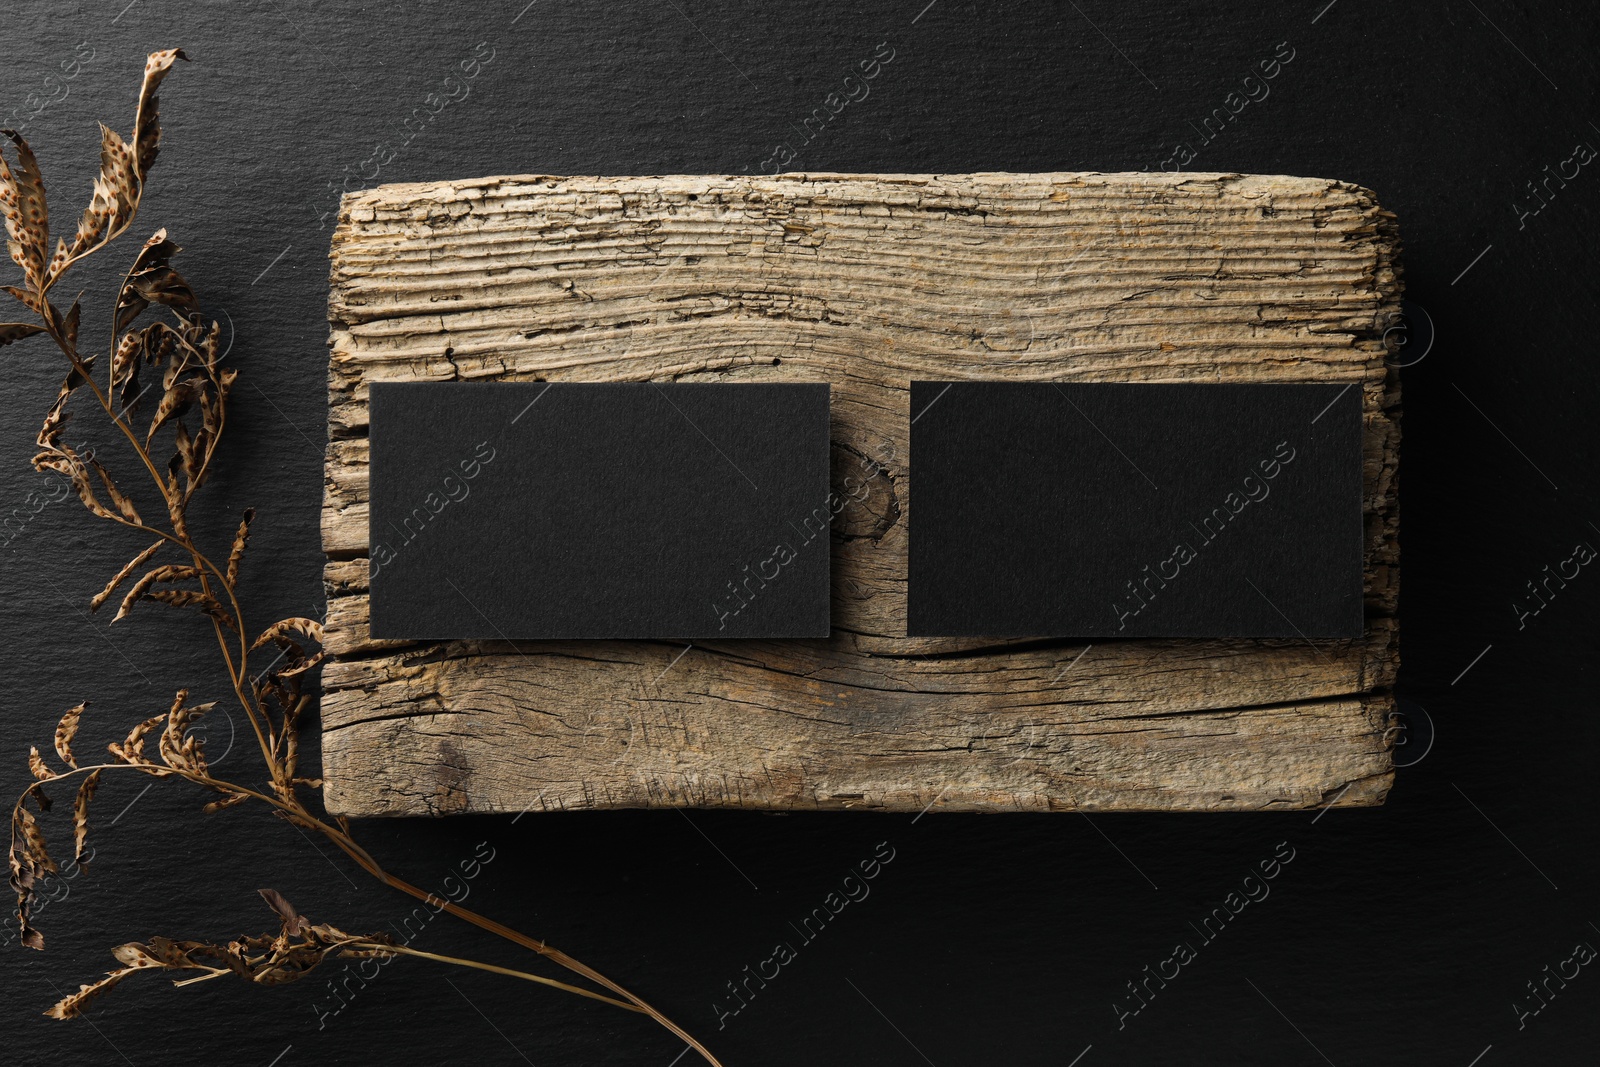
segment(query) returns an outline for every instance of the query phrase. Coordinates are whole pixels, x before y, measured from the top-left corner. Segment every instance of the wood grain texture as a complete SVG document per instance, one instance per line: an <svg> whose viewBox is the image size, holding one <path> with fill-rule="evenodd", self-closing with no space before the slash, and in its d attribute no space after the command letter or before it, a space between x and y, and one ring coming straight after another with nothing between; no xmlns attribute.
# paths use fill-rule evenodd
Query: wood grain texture
<svg viewBox="0 0 1600 1067"><path fill-rule="evenodd" d="M1397 226L1367 190L1331 180L1231 175L1066 174L690 176L644 178L514 177L383 187L346 196L332 247L330 406L324 528L330 662L324 672L324 777L331 810L360 816L658 806L998 810L1208 810L1381 804L1394 775L1387 738L1396 650L1398 386L1382 336L1400 310ZM868 499L841 512L832 527L833 635L829 640L725 643L377 642L367 635L367 389L371 382L473 379L589 381L830 381L835 471L869 477ZM1095 643L905 638L906 529L911 507L908 384L912 378L1114 381L1342 381L1363 392L1367 636L1340 642L1162 640Z"/></svg>

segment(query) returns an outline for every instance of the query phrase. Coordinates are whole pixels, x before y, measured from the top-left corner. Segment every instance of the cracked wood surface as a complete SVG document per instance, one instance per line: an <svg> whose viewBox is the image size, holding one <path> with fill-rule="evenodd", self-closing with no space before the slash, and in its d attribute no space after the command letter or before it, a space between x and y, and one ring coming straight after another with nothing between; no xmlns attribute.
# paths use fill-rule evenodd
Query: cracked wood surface
<svg viewBox="0 0 1600 1067"><path fill-rule="evenodd" d="M1397 227L1369 191L1340 182L1263 175L1067 174L511 177L382 187L346 196L332 246L330 403L323 532L328 603L322 756L329 809L354 816L669 806L900 810L1244 810L1381 804L1394 776L1387 737L1396 649L1398 386L1383 341L1400 305ZM836 517L832 543L833 637L806 642L377 642L367 635L367 387L374 381L465 380L831 382L835 480L866 477L872 492ZM1096 642L905 638L906 525L910 514L908 382L914 378L1094 381L1341 381L1363 390L1367 635L1343 642L1157 640Z"/></svg>

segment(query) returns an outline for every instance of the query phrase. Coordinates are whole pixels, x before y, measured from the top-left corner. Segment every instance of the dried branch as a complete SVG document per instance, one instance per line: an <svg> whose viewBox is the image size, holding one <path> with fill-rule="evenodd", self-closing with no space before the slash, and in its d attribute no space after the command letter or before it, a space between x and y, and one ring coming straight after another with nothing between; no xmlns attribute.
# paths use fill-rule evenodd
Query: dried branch
<svg viewBox="0 0 1600 1067"><path fill-rule="evenodd" d="M77 1017L93 1001L132 974L144 970L199 971L201 976L173 982L180 987L232 974L258 985L278 985L300 980L329 958L388 959L405 956L442 962L528 980L631 1011L642 1011L636 1005L548 978L508 968L412 949L384 934L352 935L329 924L313 924L301 915L274 889L261 889L260 894L280 917L281 927L279 934L246 935L223 945L201 941L177 941L163 937L118 946L112 953L123 966L60 1000L44 1013L57 1020Z"/></svg>
<svg viewBox="0 0 1600 1067"><path fill-rule="evenodd" d="M322 782L298 776L298 730L310 698L301 681L322 659L320 622L296 617L274 622L251 641L236 589L255 511L247 508L221 566L194 541L187 509L206 480L226 427L226 409L238 370L221 366L220 325L201 316L199 298L172 263L180 250L162 228L144 242L114 293L104 380L94 379L95 354L79 348L80 303L62 313L49 293L76 263L110 245L134 223L161 137L156 90L184 53L174 48L149 55L130 136L101 126L100 171L73 237L50 248L48 203L39 164L25 138L7 129L15 165L0 150L0 197L10 257L21 271L21 284L0 287L22 306L20 320L0 322L0 347L46 335L66 359L67 373L37 435L33 467L67 476L90 515L139 533L141 547L89 604L98 610L131 580L113 623L145 599L197 612L209 623L235 696L256 737L268 785L260 789L215 776L194 723L215 703L191 704L181 688L169 709L134 724L123 742L107 746L114 762L81 767L72 748L86 704L67 710L56 728L53 749L66 769L57 771L32 747L27 761L34 780L13 805L9 864L23 946L42 950L45 939L30 923L40 875L58 872L37 815L51 808L44 787L78 778L72 812L73 850L78 867L87 865L91 801L106 771L186 780L215 796L202 808L207 814L254 800L307 832L319 833L382 883L520 945L616 996L528 973L399 946L383 935L352 935L331 926L310 924L273 890L261 893L283 922L279 934L242 937L225 945L158 938L113 950L121 967L58 1002L47 1014L71 1019L136 971L200 971L179 986L232 973L262 986L297 980L332 954L347 957L418 957L519 978L648 1015L716 1065L713 1055L664 1015L616 983L549 945L416 887L384 870L351 836L348 822L315 814L303 795ZM137 499L94 454L79 452L62 440L71 402L86 391L135 456L149 481ZM153 414L141 421L138 405L142 375L161 390ZM278 660L258 676L251 673L250 656L270 644L279 647ZM165 545L180 561L145 568ZM154 759L145 752L146 741L159 729Z"/></svg>

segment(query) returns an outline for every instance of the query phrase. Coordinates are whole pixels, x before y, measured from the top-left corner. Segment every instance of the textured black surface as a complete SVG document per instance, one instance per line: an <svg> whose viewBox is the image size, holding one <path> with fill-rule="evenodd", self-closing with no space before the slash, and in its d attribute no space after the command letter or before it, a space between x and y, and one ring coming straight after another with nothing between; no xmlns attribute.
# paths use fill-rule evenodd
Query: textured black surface
<svg viewBox="0 0 1600 1067"><path fill-rule="evenodd" d="M371 388L372 635L381 638L825 638L829 631L829 388L827 384L459 383L375 383Z"/></svg>
<svg viewBox="0 0 1600 1067"><path fill-rule="evenodd" d="M1595 931L1596 576L1586 568L1538 606L1526 587L1595 532L1594 341L1598 175L1588 166L1535 199L1526 186L1600 138L1594 127L1598 13L1591 4L1448 0L1414 3L893 3L831 7L671 2L368 5L124 2L23 5L0 6L2 121L84 43L94 55L60 100L26 123L57 191L85 199L98 155L97 118L127 130L144 53L180 43L194 56L162 89L167 136L138 233L169 225L205 304L236 329L235 438L197 532L225 543L241 507L261 508L243 582L252 621L319 611L327 239L338 186L504 173L758 172L781 140L796 150L791 169L940 171L1158 168L1188 138L1196 167L1337 177L1371 186L1402 221L1408 296L1437 327L1432 351L1405 372L1403 691L1434 742L1379 810L1203 816L785 816L662 813L384 822L357 827L369 849L417 885L434 889L485 840L496 854L471 884L470 903L613 974L706 1037L730 1065L1192 1064L1306 1065L1589 1065L1600 1033L1600 976L1586 968L1520 1029L1512 1005ZM411 905L285 824L247 807L200 819L200 799L178 784L108 780L100 789L97 861L39 914L48 952L4 948L5 1061L44 1064L671 1064L683 1046L638 1017L490 975L395 962L320 1028L315 1008L335 1003L321 980L267 991L224 979L178 990L157 976L123 985L87 1023L55 1024L36 1012L110 964L110 945L151 934L222 937L269 927L254 889L273 884L310 915L356 929L393 929ZM209 700L228 692L201 622L154 606L111 628L85 602L138 546L64 502L47 504L0 548L2 778L19 791L28 743L44 743L61 709L94 698L80 749L102 746L187 684ZM7 515L50 487L26 462L62 370L44 344L5 348L0 500ZM855 901L719 1031L725 984L761 962L883 840L895 854ZM1295 859L1120 1030L1128 989L1286 840ZM1210 144L1190 130L1283 43L1294 57ZM531 956L441 916L420 935L419 947L525 965ZM885 41L894 58L808 145L799 126ZM407 132L401 123L485 42L469 95ZM128 248L79 280L99 299L132 254ZM245 773L242 733L222 769Z"/></svg>
<svg viewBox="0 0 1600 1067"><path fill-rule="evenodd" d="M1359 637L1362 632L1361 412L1359 391L1340 385L973 383L912 382L911 461L918 501L909 536L908 633L913 636L1202 637Z"/></svg>

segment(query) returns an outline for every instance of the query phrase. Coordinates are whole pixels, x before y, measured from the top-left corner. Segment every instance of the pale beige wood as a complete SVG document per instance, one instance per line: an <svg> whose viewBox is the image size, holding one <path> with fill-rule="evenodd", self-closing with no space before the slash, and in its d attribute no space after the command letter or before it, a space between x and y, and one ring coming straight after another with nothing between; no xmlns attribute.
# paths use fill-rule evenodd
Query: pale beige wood
<svg viewBox="0 0 1600 1067"><path fill-rule="evenodd" d="M1330 180L1228 175L991 174L513 178L381 187L346 197L332 248L330 426L324 517L330 663L324 675L324 770L330 807L354 815L652 806L998 810L1247 809L1381 803L1393 777L1387 735L1396 653L1398 380L1386 365L1383 332L1398 312L1397 228L1369 191ZM376 380L817 380L831 382L836 472L874 471L868 501L841 514L833 547L834 636L830 640L715 644L376 642L367 635L367 386ZM1330 381L1361 388L1366 416L1367 638L1345 642L1194 641L1071 643L905 638L906 527L910 509L908 382L914 378L1129 381Z"/></svg>

